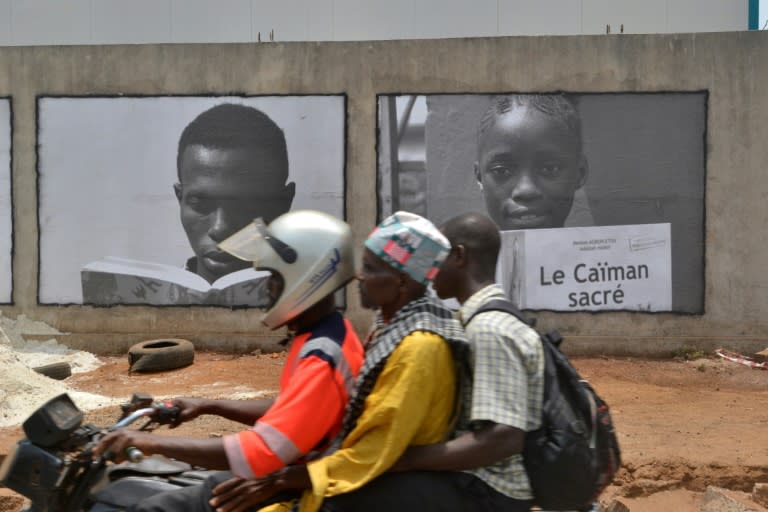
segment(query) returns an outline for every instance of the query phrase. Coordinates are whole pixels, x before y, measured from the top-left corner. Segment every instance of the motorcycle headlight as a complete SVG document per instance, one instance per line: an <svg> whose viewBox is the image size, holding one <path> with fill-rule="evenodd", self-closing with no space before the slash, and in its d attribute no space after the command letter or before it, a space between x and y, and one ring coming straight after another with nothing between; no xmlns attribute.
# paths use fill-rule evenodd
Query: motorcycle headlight
<svg viewBox="0 0 768 512"><path fill-rule="evenodd" d="M22 439L6 457L0 467L0 483L18 493L28 498L34 503L43 503L50 498L58 483L63 465L63 461L54 454L30 443L27 439Z"/></svg>

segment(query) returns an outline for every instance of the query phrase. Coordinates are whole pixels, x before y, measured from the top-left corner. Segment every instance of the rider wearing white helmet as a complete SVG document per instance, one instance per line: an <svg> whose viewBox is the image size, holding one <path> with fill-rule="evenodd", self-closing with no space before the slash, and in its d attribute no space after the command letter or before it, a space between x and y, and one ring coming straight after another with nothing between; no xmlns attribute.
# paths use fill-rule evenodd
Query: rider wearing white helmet
<svg viewBox="0 0 768 512"><path fill-rule="evenodd" d="M274 400L239 401L180 398L173 401L181 409L180 422L189 421L202 414L214 414L247 424L251 428L235 434L213 439L176 438L123 430L105 436L96 451L100 453L108 448L122 460L125 448L137 447L146 454L156 453L212 469L228 469L209 478L204 485L159 494L144 500L128 510L137 511L209 511L214 486L219 486L217 493L236 497L252 478L267 475L287 465L309 460L324 450L340 429L346 404L363 358L363 349L349 322L337 310L333 294L354 277L354 254L350 227L345 222L322 212L301 210L285 213L267 226L260 218L219 244L220 248L241 259L252 262L255 268L272 272L267 284L272 303L262 321L273 330L286 325L293 336L281 377L278 397Z"/></svg>
<svg viewBox="0 0 768 512"><path fill-rule="evenodd" d="M243 260L252 261L255 269L272 271L269 285L273 303L262 321L273 330L287 324L301 313L323 299L331 300L331 294L354 278L354 258L350 227L345 223L325 213L308 210L300 210L287 213L277 218L267 227L260 218L219 244L221 249ZM276 287L282 290L276 298L273 294Z"/></svg>

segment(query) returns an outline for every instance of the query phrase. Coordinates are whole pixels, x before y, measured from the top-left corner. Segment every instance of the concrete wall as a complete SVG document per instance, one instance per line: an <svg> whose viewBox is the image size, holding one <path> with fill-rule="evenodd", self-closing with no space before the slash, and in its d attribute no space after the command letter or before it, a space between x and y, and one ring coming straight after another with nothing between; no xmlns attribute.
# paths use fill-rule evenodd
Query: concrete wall
<svg viewBox="0 0 768 512"><path fill-rule="evenodd" d="M747 30L748 24L748 0L478 0L471 2L462 0L205 0L0 0L0 45L96 44L238 42L265 41L272 32L276 41L329 41L527 35L605 34L607 24L617 34L623 24L625 33L661 33Z"/></svg>
<svg viewBox="0 0 768 512"><path fill-rule="evenodd" d="M584 92L709 90L706 207L705 315L645 314L641 313L567 314L542 313L538 318L541 328L558 327L566 335L570 352L664 354L689 344L704 349L725 345L746 351L765 347L768 336L768 274L764 270L768 249L762 230L768 222L766 163L768 159L768 95L764 94L768 76L768 32L743 32L689 35L537 37L371 42L49 47L0 47L0 95L13 97L13 186L15 230L14 277L14 306L2 308L5 315L25 314L73 334L60 338L73 346L103 353L119 351L140 340L168 336L188 337L200 346L245 350L259 346L270 348L283 333L266 333L260 326L256 311L196 308L37 306L38 262L35 95L140 94L291 94L344 93L348 94L347 213L360 242L376 221L376 94L402 92L461 92L563 90ZM349 315L363 332L371 317L358 307L356 288L351 286Z"/></svg>

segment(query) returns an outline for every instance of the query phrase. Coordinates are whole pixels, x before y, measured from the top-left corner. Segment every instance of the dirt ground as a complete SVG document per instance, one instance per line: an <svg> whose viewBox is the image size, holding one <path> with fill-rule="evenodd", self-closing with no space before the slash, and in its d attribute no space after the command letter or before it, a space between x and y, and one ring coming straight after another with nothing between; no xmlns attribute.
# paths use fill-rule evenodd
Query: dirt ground
<svg viewBox="0 0 768 512"><path fill-rule="evenodd" d="M702 493L708 485L749 493L756 482L768 482L768 371L754 370L721 359L671 360L666 361L608 358L575 358L574 363L584 378L588 379L611 407L622 450L623 466L614 483L601 498L602 502L618 496L634 512L697 512ZM71 376L66 383L80 390L128 399L133 391L144 391L161 399L175 396L242 397L255 394L274 395L283 358L280 354L259 354L239 355L199 352L193 365L182 369L151 374L129 374L126 357L103 357L104 365L95 371ZM241 426L215 417L203 417L174 431L174 435L217 436L238 430ZM117 406L88 413L87 421L101 426L110 424L117 417ZM22 500L6 489L0 489L0 512L17 512ZM20 428L0 429L0 459L20 436Z"/></svg>

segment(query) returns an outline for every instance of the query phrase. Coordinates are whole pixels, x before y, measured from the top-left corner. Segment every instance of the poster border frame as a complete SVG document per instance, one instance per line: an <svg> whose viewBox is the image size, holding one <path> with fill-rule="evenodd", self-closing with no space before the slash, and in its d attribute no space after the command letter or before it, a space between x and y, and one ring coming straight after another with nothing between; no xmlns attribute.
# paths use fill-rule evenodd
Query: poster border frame
<svg viewBox="0 0 768 512"><path fill-rule="evenodd" d="M10 302L0 302L0 305L6 306L11 306L15 305L14 295L15 297L15 241L16 237L15 228L15 213L14 176L14 135L15 127L14 120L13 95L0 95L0 100L7 100L9 107L9 165L8 169L9 175L9 190L11 226L10 235L10 255L11 269L10 276L11 280L10 295Z"/></svg>
<svg viewBox="0 0 768 512"><path fill-rule="evenodd" d="M342 99L343 116L342 151L342 220L348 222L348 162L349 98L347 92L331 93L262 93L252 94L241 92L218 92L166 94L138 93L122 94L118 93L106 94L51 94L39 93L35 95L35 191L37 203L36 213L37 233L37 270L36 305L42 307L90 307L100 309L108 309L117 307L146 308L210 308L236 310L246 309L261 310L261 308L247 305L236 305L232 306L211 304L202 305L194 304L102 304L67 302L41 302L41 220L40 181L41 177L40 158L40 100L53 98L60 99L96 99L101 98L114 99L181 98L212 98L221 97L246 98L273 97L338 97Z"/></svg>
<svg viewBox="0 0 768 512"><path fill-rule="evenodd" d="M376 224L380 223L382 219L383 200L381 194L379 164L381 134L379 129L380 119L379 101L381 97L408 95L439 96L454 96L477 95L490 96L516 94L561 94L585 96L641 94L646 95L683 94L704 94L704 105L703 156L703 196L702 241L703 249L701 254L702 264L702 307L700 312L673 311L643 311L624 309L609 309L593 311L588 310L568 311L548 309L524 310L536 313L544 312L569 315L580 314L598 315L616 313L624 313L646 315L670 315L702 317L707 313L707 201L709 137L709 125L710 117L709 112L710 90L706 88L694 89L639 91L586 91L566 90L520 91L511 90L507 91L431 92L421 92L417 91L376 93L375 102L375 117L374 130L375 136L376 204Z"/></svg>

